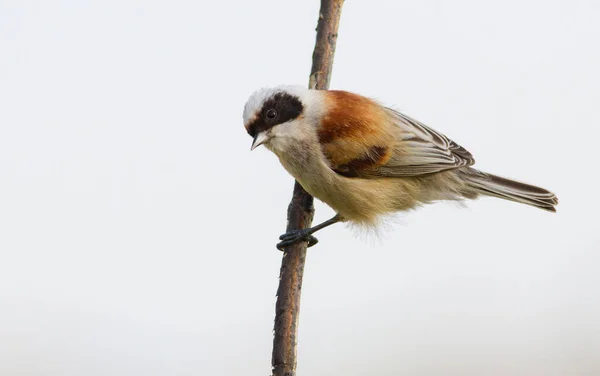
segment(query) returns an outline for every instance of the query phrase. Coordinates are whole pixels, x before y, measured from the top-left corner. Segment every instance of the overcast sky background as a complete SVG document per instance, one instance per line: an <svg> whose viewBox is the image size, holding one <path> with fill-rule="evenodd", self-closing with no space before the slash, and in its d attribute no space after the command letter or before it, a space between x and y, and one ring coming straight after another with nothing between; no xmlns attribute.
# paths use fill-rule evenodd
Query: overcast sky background
<svg viewBox="0 0 600 376"><path fill-rule="evenodd" d="M293 180L266 149L250 152L251 139L242 126L242 108L251 91L270 84L307 84L319 1L49 1L1 0L0 9L0 375L269 375L275 297L281 254L274 246L283 231ZM319 233L320 244L309 251L303 288L298 371L300 375L587 375L600 374L600 233L597 154L600 123L600 4L593 1L369 1L347 1L343 11L331 86L378 98L448 135L475 155L479 169L540 185L556 192L560 200L557 215L488 197L462 207L441 203L398 217L379 238L358 236L341 224ZM317 202L316 222L332 216L332 210Z"/></svg>

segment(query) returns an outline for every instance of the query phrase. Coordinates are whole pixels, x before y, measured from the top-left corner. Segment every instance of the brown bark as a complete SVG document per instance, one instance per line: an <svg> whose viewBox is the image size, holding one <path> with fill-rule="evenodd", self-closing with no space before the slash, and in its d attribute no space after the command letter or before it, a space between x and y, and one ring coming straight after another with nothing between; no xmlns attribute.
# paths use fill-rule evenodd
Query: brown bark
<svg viewBox="0 0 600 376"><path fill-rule="evenodd" d="M302 280L307 250L307 241L286 247L284 251L277 294L272 361L272 376L295 376L296 369L297 338ZM344 0L321 0L321 5L317 28L317 34L309 83L309 88L323 90L328 89L331 75L341 10ZM299 183L295 182L293 196L288 208L288 217L287 231L311 227L314 212L313 197L304 190Z"/></svg>

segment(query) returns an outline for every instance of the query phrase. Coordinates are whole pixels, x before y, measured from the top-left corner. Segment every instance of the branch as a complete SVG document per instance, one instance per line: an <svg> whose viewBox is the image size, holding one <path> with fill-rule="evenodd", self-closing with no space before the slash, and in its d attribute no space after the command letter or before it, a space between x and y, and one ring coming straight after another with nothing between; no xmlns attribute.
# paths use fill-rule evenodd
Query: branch
<svg viewBox="0 0 600 376"><path fill-rule="evenodd" d="M294 376L296 372L296 365L297 339L300 303L302 281L307 250L307 242L301 242L285 248L281 265L279 285L277 295L272 360L273 376ZM331 75L341 10L344 0L321 0L321 6L317 28L317 34L309 83L309 88L323 90L328 89ZM288 217L287 231L307 228L311 226L314 213L313 197L304 190L299 183L295 182L293 196L288 208Z"/></svg>

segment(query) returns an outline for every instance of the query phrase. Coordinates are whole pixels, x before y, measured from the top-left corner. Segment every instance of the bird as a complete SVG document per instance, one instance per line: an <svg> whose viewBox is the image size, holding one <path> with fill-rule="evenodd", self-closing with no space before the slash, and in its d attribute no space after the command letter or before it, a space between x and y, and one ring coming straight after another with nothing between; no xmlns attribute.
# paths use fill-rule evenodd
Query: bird
<svg viewBox="0 0 600 376"><path fill-rule="evenodd" d="M292 85L281 85L259 89L251 94L244 106L243 119L245 130L253 138L251 151L262 145L275 154L284 168L307 192L332 208L337 213L334 217L311 228L290 231L280 236L279 249L305 240L309 247L319 242L312 234L339 221L370 227L376 227L384 216L417 208L422 205L440 201L462 201L487 195L532 206L555 213L558 200L555 194L543 188L487 173L473 168L475 160L470 152L441 133L410 117L373 99L352 92L340 90L318 90Z"/></svg>

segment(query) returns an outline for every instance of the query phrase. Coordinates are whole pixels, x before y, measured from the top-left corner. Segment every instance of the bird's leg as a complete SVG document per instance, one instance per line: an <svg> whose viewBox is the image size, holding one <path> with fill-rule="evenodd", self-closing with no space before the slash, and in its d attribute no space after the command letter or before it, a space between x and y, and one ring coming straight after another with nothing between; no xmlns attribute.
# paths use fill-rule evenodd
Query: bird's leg
<svg viewBox="0 0 600 376"><path fill-rule="evenodd" d="M307 229L292 230L280 236L279 239L283 240L277 244L277 248L282 251L284 247L303 241L308 241L308 248L318 243L318 239L312 235L315 232L338 222L342 221L342 217L338 214L332 218L317 225Z"/></svg>

